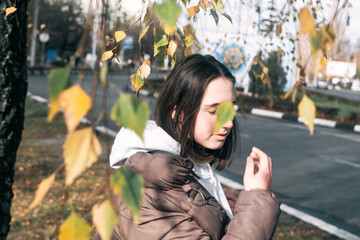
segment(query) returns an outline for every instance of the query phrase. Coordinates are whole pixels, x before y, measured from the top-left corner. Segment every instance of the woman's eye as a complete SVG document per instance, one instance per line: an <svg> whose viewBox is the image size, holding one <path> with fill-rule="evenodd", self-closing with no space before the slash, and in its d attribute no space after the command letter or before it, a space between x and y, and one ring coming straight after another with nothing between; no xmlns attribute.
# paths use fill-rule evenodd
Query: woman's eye
<svg viewBox="0 0 360 240"><path fill-rule="evenodd" d="M208 112L212 115L215 115L216 113L216 111L210 111Z"/></svg>

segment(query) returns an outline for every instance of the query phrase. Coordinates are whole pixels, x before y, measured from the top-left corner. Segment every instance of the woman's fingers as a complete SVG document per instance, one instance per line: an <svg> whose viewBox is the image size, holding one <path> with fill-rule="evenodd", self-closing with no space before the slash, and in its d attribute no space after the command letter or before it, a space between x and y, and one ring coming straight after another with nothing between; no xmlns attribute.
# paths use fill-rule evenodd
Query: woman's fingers
<svg viewBox="0 0 360 240"><path fill-rule="evenodd" d="M252 151L247 159L247 163L245 168L244 181L244 186L245 190L249 190L257 188L267 190L271 190L272 180L272 165L271 158L267 156L264 152L257 148L253 146Z"/></svg>
<svg viewBox="0 0 360 240"><path fill-rule="evenodd" d="M262 170L269 169L271 172L272 168L271 158L266 155L268 154L266 154L261 150L259 148L253 147L252 150L251 154L250 152L250 157L252 157L254 159L258 159L259 161L259 165L261 169L258 170Z"/></svg>

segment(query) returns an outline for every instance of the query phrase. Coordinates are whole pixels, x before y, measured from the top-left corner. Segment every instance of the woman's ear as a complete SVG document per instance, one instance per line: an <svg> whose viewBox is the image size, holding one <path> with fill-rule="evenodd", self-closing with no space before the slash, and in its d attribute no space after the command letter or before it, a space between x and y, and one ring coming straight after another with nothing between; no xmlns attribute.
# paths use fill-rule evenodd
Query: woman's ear
<svg viewBox="0 0 360 240"><path fill-rule="evenodd" d="M183 119L183 113L182 111L179 115L178 113L178 119L175 119L177 113L176 112L176 106L175 106L172 112L172 119L175 120L176 120L180 123L182 123Z"/></svg>

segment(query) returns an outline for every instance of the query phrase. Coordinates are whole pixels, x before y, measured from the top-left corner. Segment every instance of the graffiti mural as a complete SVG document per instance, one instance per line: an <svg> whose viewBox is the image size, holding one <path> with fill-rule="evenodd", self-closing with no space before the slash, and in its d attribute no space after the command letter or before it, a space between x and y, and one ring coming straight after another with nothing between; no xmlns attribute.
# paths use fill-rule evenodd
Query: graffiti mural
<svg viewBox="0 0 360 240"><path fill-rule="evenodd" d="M229 68L231 72L235 75L244 69L246 64L246 58L244 48L239 46L235 43L233 43L230 45L222 44L218 43L214 43L215 47L213 51L213 53L219 61L223 63Z"/></svg>

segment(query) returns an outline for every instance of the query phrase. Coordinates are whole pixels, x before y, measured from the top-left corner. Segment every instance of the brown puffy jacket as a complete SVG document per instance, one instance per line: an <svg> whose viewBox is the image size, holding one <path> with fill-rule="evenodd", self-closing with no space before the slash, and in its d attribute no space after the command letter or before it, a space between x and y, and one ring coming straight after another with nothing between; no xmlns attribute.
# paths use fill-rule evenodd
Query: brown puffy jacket
<svg viewBox="0 0 360 240"><path fill-rule="evenodd" d="M196 175L192 171L193 163L178 156L165 154L155 154L139 152L130 157L125 163L126 166L143 177L145 186L145 191L141 206L138 226L133 223L130 212L119 197L115 197L114 202L119 211L119 220L114 229L111 239L127 239L131 240L154 239L260 239L272 239L280 212L280 200L270 192L262 190L244 191L240 192L236 205L233 219L230 221L223 208L205 189L196 179Z"/></svg>

